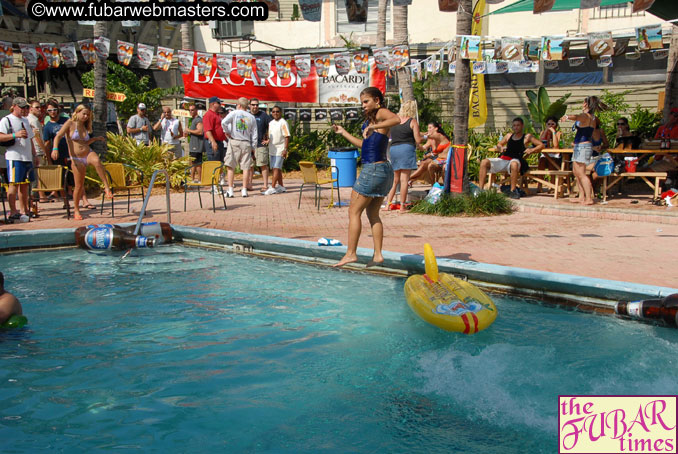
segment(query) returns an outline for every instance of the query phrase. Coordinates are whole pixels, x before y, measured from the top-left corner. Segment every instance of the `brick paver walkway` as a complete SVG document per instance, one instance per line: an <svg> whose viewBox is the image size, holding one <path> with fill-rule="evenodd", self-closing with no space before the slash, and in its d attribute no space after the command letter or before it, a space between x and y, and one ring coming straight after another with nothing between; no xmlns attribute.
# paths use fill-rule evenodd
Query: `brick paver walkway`
<svg viewBox="0 0 678 454"><path fill-rule="evenodd" d="M553 203L549 196L523 198L518 212L507 216L463 218L448 218L393 212L382 212L385 229L384 249L404 253L422 253L425 241L431 243L437 256L594 277L678 288L678 221L678 207L675 214L665 208L651 207L639 209L635 215L612 208L607 216L599 207L593 210L562 211L573 209L568 202ZM318 213L313 205L313 190L309 189L302 197L301 209L297 209L298 191L301 181L286 180L287 194L263 196L256 191L248 198L241 198L237 189L235 199L227 199L227 211L217 200L217 213L211 211L211 195L203 194L203 210L199 207L197 194L190 193L188 211L183 211L183 193L172 193L172 223L316 241L320 237L336 238L347 244L347 208L321 208ZM126 199L120 198L116 203L116 219L111 219L109 208L101 216L98 210L83 211L85 221L67 221L60 202L41 205L41 217L25 224L0 225L0 231L75 227L92 223L135 222L141 207L141 200L132 201L133 214L126 214ZM162 221L166 220L164 196L152 196L145 221ZM369 225L364 215L363 222L364 227L360 247L372 247ZM350 197L350 187L342 190L342 199ZM329 191L324 189L324 197L329 197ZM619 218L604 220L603 216Z"/></svg>

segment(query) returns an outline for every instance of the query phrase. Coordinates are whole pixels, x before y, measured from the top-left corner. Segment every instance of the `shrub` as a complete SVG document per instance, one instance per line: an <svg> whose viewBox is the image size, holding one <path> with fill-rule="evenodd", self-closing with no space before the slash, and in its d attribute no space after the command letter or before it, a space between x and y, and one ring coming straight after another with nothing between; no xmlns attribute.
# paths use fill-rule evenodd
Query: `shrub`
<svg viewBox="0 0 678 454"><path fill-rule="evenodd" d="M300 122L296 122L291 126L292 132L288 152L288 156L284 163L284 171L299 170L299 162L303 161L320 162L325 164L329 164L329 159L326 154L329 148L350 146L351 144L339 135L333 132L329 123L327 129L317 129L309 131L304 131ZM341 125L351 134L355 136L361 136L361 121L344 121Z"/></svg>
<svg viewBox="0 0 678 454"><path fill-rule="evenodd" d="M148 184L154 170L164 169L168 171L171 187L176 188L180 187L185 174L185 170L191 166L191 158L187 156L176 159L169 145L160 143L154 140L150 145L138 145L135 139L128 136L107 133L108 147L107 162L118 162L138 168L144 173L144 184ZM131 172L129 176L132 182L136 183L137 176L135 172ZM164 174L157 177L156 182L164 182Z"/></svg>
<svg viewBox="0 0 678 454"><path fill-rule="evenodd" d="M444 194L437 203L433 204L424 199L417 202L413 205L411 211L415 213L426 214L431 214L443 216L458 216L462 215L471 216L491 216L512 213L515 209L513 203L503 194L493 189L488 191L482 191L476 196L469 194Z"/></svg>

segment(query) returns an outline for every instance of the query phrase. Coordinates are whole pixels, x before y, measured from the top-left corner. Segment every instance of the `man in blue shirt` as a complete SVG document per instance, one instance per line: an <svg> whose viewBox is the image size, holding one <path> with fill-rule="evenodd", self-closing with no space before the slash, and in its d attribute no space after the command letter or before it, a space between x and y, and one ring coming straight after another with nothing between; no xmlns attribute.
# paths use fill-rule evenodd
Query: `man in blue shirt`
<svg viewBox="0 0 678 454"><path fill-rule="evenodd" d="M52 150L52 152L46 156L48 160L51 164L65 166L68 170L70 160L67 141L65 137L61 139L58 145L58 153L53 150L52 144L55 137L56 137L62 126L69 118L60 115L58 101L51 99L46 102L47 108L46 112L49 117L49 121L44 125L42 138L45 143L45 150ZM67 185L70 187L74 186L73 174L68 171L67 180ZM84 206L89 205L88 201Z"/></svg>

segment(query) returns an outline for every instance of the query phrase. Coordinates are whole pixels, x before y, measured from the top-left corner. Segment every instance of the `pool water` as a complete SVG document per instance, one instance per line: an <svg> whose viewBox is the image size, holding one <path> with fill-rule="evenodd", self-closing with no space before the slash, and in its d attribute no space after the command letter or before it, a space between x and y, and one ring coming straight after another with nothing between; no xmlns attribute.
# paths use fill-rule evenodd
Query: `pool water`
<svg viewBox="0 0 678 454"><path fill-rule="evenodd" d="M150 452L312 453L550 453L557 451L557 394L678 394L678 331L609 317L567 311L494 295L500 315L490 328L473 336L444 332L421 321L409 310L403 295L404 280L336 271L304 265L253 258L211 250L168 246L119 261L119 257L69 250L0 255L0 268L5 274L8 289L20 297L29 320L28 328L15 332L0 332L0 434L3 453L51 450L70 452L122 449Z"/></svg>

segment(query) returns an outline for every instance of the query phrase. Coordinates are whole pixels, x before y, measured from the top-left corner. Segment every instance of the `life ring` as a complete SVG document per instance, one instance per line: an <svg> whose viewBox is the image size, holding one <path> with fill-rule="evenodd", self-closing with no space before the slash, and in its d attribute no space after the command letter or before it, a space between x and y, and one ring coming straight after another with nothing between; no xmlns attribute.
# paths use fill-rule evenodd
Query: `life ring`
<svg viewBox="0 0 678 454"><path fill-rule="evenodd" d="M416 314L426 322L445 330L459 332L466 334L474 334L490 326L497 317L497 308L493 302L484 292L474 285L445 273L439 273L434 253L430 245L425 243L424 250L426 274L409 276L404 287L406 299L409 306Z"/></svg>
<svg viewBox="0 0 678 454"><path fill-rule="evenodd" d="M23 315L13 315L3 323L0 325L0 329L14 329L21 328L27 324L27 317Z"/></svg>

